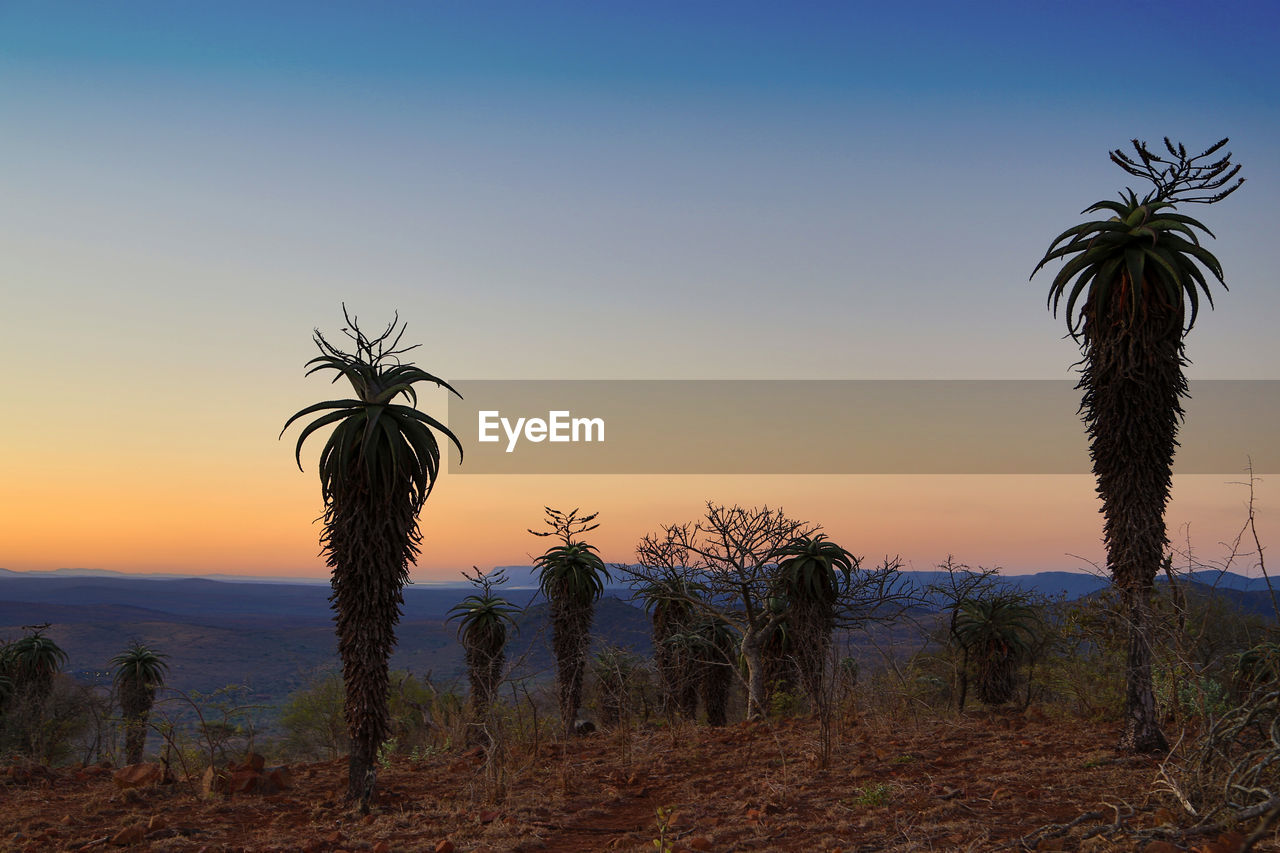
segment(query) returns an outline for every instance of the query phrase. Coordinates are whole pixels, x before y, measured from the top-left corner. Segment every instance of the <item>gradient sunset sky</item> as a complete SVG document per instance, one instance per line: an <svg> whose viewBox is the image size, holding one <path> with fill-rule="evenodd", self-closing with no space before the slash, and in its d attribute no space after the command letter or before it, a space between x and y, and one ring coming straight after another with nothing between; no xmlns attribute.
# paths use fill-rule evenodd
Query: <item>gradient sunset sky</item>
<svg viewBox="0 0 1280 853"><path fill-rule="evenodd" d="M343 300L371 328L400 312L420 366L447 379L1067 379L1078 352L1044 302L1052 272L1027 280L1053 235L1082 220L1079 210L1136 182L1107 161L1108 149L1169 135L1199 150L1226 135L1249 183L1223 204L1189 211L1212 227L1230 289L1189 337L1192 378L1276 379L1279 360L1280 7L1271 2L873 3L98 3L0 0L0 231L5 417L0 422L0 567L322 577L315 441L299 473L280 428L291 413L332 393L326 379L303 377L314 327L338 335ZM837 542L872 559L896 553L921 570L947 557L1019 572L1079 568L1102 557L1098 506L1090 476L446 476L426 506L418 580L455 579L460 568L524 563L547 544L528 535L547 505L600 511L596 540L606 561L630 560L636 540L662 523L695 519L705 501L773 505L824 525ZM1188 522L1198 555L1211 560L1244 520L1242 472L1177 477L1169 521L1174 538ZM1258 486L1259 531L1280 542L1275 478ZM430 393L421 405L443 415L443 394Z"/></svg>

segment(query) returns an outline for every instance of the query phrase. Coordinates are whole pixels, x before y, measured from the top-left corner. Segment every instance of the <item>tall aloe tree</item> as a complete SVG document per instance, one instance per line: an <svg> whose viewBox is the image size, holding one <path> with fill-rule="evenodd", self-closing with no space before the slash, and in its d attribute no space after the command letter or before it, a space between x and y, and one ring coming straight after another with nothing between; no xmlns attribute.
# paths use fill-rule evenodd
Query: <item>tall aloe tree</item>
<svg viewBox="0 0 1280 853"><path fill-rule="evenodd" d="M313 338L321 354L308 362L307 375L330 370L349 381L356 397L322 402L305 408L287 419L285 430L298 419L322 412L300 432L294 454L301 470L301 449L308 436L329 425L334 427L319 456L319 468L324 506L322 546L331 574L332 595L345 689L345 716L351 741L347 797L367 812L376 784L376 753L390 733L388 657L392 653L409 565L417 558L421 538L417 518L440 472L440 449L435 432L443 433L462 452L458 439L443 423L417 410L416 382L430 382L458 394L448 383L401 359L416 346L400 347L404 329L397 315L379 336L368 337L344 308L345 334L354 344L354 353L335 347L317 329Z"/></svg>
<svg viewBox="0 0 1280 853"><path fill-rule="evenodd" d="M460 619L458 634L463 646L471 692L472 729L468 739L474 742L479 739L494 697L501 682L505 661L505 652L509 628L514 626L512 615L519 609L495 593L494 587L506 582L507 578L502 569L487 577L476 568L468 580L479 590L451 607L449 620Z"/></svg>
<svg viewBox="0 0 1280 853"><path fill-rule="evenodd" d="M694 630L698 615L694 604L705 592L705 588L682 575L673 573L648 579L637 590L651 616L655 660L662 689L662 711L671 718L678 712L691 719L696 716L698 696L698 637Z"/></svg>
<svg viewBox="0 0 1280 853"><path fill-rule="evenodd" d="M575 538L599 527L591 522L597 517L596 513L580 518L576 509L567 514L547 507L545 521L551 531L528 531L539 537L559 536L562 543L549 549L534 561L540 572L540 589L549 602L553 636L553 652L557 661L557 678L561 716L567 734L572 734L581 702L583 681L595 604L603 593L604 583L611 577L594 547Z"/></svg>
<svg viewBox="0 0 1280 853"><path fill-rule="evenodd" d="M146 738L148 718L154 703L157 690L163 683L168 665L165 661L166 655L158 653L136 641L128 648L111 660L114 670L114 682L118 690L121 712L125 725L125 760L129 765L142 761Z"/></svg>
<svg viewBox="0 0 1280 853"><path fill-rule="evenodd" d="M1225 138L1196 156L1165 138L1168 157L1152 152L1143 141L1133 140L1135 156L1116 149L1110 156L1126 173L1150 181L1154 188L1140 199L1132 189L1088 207L1083 213L1111 213L1110 218L1088 221L1058 235L1031 275L1056 259L1068 258L1050 285L1049 302L1055 314L1064 296L1067 328L1080 346L1083 366L1078 388L1084 391L1081 408L1091 442L1090 453L1102 506L1108 568L1125 604L1130 623L1126 675L1126 722L1120 746L1145 753L1168 748L1158 725L1151 678L1150 593L1168 542L1164 516L1169 497L1177 431L1183 418L1182 399L1187 396L1185 337L1196 321L1201 294L1213 305L1204 269L1225 287L1221 265L1200 243L1197 231L1214 236L1203 224L1176 211L1178 204L1219 202L1243 183L1228 153L1206 163L1229 141Z"/></svg>
<svg viewBox="0 0 1280 853"><path fill-rule="evenodd" d="M821 705L825 697L824 689L827 657L835 624L836 605L840 595L842 575L846 580L858 563L857 557L819 533L793 540L774 554L779 560L775 575L776 593L788 602L788 625L795 651L797 668L802 685L812 702Z"/></svg>

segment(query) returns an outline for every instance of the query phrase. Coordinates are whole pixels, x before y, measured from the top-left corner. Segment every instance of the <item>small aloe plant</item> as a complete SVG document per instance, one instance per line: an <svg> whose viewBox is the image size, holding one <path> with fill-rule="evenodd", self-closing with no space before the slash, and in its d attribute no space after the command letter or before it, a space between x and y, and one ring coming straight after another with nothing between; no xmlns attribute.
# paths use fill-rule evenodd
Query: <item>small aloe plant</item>
<svg viewBox="0 0 1280 853"><path fill-rule="evenodd" d="M656 814L657 837L651 841L651 844L658 853L672 853L673 849L670 837L673 830L671 822L675 807L669 806L657 807Z"/></svg>
<svg viewBox="0 0 1280 853"><path fill-rule="evenodd" d="M449 620L460 620L458 635L464 649L471 692L471 707L474 727L482 725L501 681L505 663L505 648L508 637L508 629L515 627L513 616L519 609L495 593L494 588L506 582L507 578L503 570L499 570L490 575L484 575L477 567L473 567L473 574L463 573L478 590L451 608Z"/></svg>

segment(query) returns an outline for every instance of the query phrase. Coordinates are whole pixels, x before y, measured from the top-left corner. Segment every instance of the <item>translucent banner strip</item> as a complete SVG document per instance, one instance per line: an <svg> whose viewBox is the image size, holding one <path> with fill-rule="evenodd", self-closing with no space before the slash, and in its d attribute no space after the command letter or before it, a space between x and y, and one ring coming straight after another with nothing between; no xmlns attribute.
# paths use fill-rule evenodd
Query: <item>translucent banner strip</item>
<svg viewBox="0 0 1280 853"><path fill-rule="evenodd" d="M464 380L453 383L465 399L450 398L447 420L465 447L465 465L451 449L450 471L465 474L1090 474L1087 438L1078 412L1081 394L1070 380ZM1280 471L1280 380L1202 380L1192 382L1174 470L1179 474L1239 474L1252 457L1255 474Z"/></svg>

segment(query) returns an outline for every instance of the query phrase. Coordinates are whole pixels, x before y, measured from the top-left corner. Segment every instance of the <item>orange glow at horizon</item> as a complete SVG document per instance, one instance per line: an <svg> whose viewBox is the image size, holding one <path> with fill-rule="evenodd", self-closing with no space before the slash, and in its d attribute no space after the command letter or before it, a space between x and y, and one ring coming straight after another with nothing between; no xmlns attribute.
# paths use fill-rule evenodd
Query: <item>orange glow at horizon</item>
<svg viewBox="0 0 1280 853"><path fill-rule="evenodd" d="M543 506L599 512L600 528L589 536L607 562L629 562L639 538L666 523L695 521L708 501L780 507L791 516L820 523L832 538L871 563L899 553L911 569L931 569L950 554L968 565L1001 566L1012 572L1084 568L1102 560L1101 519L1090 476L506 476L444 474L421 516L422 553L413 574L416 580L458 580L461 569L528 564L547 544L526 531L542 527ZM1 472L0 515L6 521L0 541L0 567L16 570L95 568L123 571L323 578L328 574L319 549L321 503L313 461L304 456L305 474L300 474L283 448L268 446L253 452L206 459L163 453L115 466L92 460L99 476L84 479L74 457L41 471L39 459ZM1227 476L1179 476L1168 518L1175 547L1184 543L1183 523L1191 522L1191 540L1202 557L1213 557L1244 521L1247 491ZM1265 484L1259 484L1259 524L1266 531Z"/></svg>

